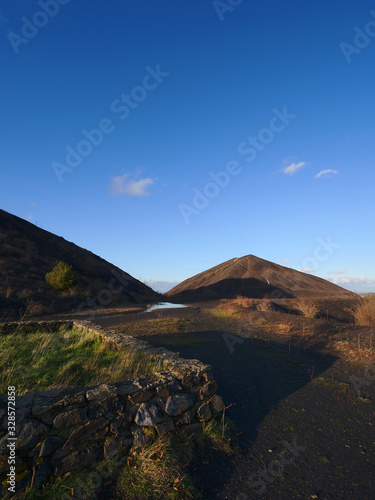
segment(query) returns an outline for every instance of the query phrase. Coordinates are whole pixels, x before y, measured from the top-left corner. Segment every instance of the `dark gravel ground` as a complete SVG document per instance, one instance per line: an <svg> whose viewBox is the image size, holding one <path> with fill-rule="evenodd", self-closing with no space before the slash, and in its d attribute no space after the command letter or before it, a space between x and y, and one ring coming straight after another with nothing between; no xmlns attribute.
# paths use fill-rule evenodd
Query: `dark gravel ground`
<svg viewBox="0 0 375 500"><path fill-rule="evenodd" d="M147 319L165 317L182 317L192 319L198 327L191 333L187 334L192 342L182 342L176 345L175 333L140 337L150 343L176 350L185 358L196 358L211 365L219 388L218 392L229 407L226 413L238 428L238 450L229 458L218 451L206 450L191 463L190 470L204 499L228 499L243 500L255 498L274 499L356 499L360 500L375 499L375 400L370 398L359 398L348 381L351 374L363 375L363 366L345 362L334 354L314 347L303 349L294 343L275 341L275 336L265 334L254 336L251 330L234 335L229 330L239 332L234 319L231 329L223 328L222 323L195 308L164 310L140 315L115 316L94 320L105 327ZM370 396L374 393L367 387Z"/></svg>

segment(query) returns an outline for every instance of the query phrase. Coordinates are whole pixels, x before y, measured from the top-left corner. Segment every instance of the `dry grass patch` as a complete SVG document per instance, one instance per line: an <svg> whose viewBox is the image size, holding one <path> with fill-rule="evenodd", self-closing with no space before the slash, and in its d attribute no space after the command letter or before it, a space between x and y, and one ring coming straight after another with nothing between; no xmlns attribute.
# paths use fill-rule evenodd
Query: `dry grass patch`
<svg viewBox="0 0 375 500"><path fill-rule="evenodd" d="M319 307L317 302L315 300L311 299L300 299L296 304L296 308L301 312L304 317L309 318L314 318L318 315L319 311Z"/></svg>
<svg viewBox="0 0 375 500"><path fill-rule="evenodd" d="M117 486L118 498L123 498L129 500L186 500L200 498L184 470L192 458L193 454L193 445L183 433L178 435L166 435L159 438L151 445L141 451L139 455L130 458L127 466L120 475Z"/></svg>
<svg viewBox="0 0 375 500"><path fill-rule="evenodd" d="M291 322L286 321L284 322L280 322L275 324L278 333L285 334L290 334L293 328L293 326Z"/></svg>
<svg viewBox="0 0 375 500"><path fill-rule="evenodd" d="M346 334L342 334L339 339L331 343L333 348L346 358L352 361L356 361L373 363L375 360L375 329L366 328L360 329L357 327L351 327Z"/></svg>
<svg viewBox="0 0 375 500"><path fill-rule="evenodd" d="M375 327L375 294L370 296L362 299L361 303L355 308L354 313L355 321L357 325L367 326L371 327Z"/></svg>
<svg viewBox="0 0 375 500"><path fill-rule="evenodd" d="M270 300L266 299L260 299L257 303L256 307L258 311L266 312L271 310L271 307Z"/></svg>

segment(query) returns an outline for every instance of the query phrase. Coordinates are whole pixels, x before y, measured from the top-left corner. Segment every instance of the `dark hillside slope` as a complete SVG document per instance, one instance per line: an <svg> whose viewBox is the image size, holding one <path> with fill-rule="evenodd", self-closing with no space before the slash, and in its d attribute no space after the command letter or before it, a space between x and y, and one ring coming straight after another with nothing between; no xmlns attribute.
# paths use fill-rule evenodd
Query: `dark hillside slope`
<svg viewBox="0 0 375 500"><path fill-rule="evenodd" d="M0 316L11 312L18 317L20 308L24 310L31 301L34 314L50 314L81 309L124 306L139 303L155 302L160 300L160 295L144 284L98 256L54 234L37 227L33 224L0 209ZM79 275L78 285L71 291L59 292L52 289L46 284L45 276L60 260L69 263Z"/></svg>

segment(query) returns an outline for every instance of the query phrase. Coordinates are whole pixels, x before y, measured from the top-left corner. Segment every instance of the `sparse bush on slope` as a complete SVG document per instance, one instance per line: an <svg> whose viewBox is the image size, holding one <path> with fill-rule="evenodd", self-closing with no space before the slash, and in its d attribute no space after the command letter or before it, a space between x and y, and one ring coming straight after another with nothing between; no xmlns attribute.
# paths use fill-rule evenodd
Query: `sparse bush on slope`
<svg viewBox="0 0 375 500"><path fill-rule="evenodd" d="M360 325L365 326L375 327L375 295L371 295L371 296L364 298L361 302L356 308L354 312L354 316L355 318L356 324Z"/></svg>
<svg viewBox="0 0 375 500"><path fill-rule="evenodd" d="M318 305L315 300L307 299L300 299L296 304L297 309L301 312L304 317L309 318L314 318L318 315L319 311L319 309Z"/></svg>
<svg viewBox="0 0 375 500"><path fill-rule="evenodd" d="M78 281L78 277L77 272L73 271L72 266L62 261L60 261L53 269L52 271L46 274L46 280L49 286L54 289L60 291L64 291L72 288L77 285Z"/></svg>

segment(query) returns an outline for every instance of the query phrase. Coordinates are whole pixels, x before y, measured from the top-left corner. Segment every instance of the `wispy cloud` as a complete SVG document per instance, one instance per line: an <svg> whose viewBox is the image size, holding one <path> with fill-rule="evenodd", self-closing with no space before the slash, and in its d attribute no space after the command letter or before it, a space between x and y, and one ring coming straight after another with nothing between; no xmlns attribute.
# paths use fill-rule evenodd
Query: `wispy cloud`
<svg viewBox="0 0 375 500"><path fill-rule="evenodd" d="M354 277L356 276L344 276L346 277L332 278L333 282L337 284L342 283L350 283L352 282L364 285L368 285L370 286L375 285L375 280L367 278L366 276Z"/></svg>
<svg viewBox="0 0 375 500"><path fill-rule="evenodd" d="M33 219L33 215L31 214L28 215L24 218L28 221L31 221Z"/></svg>
<svg viewBox="0 0 375 500"><path fill-rule="evenodd" d="M286 166L281 169L284 174L289 175L294 175L295 173L306 165L306 162L300 162L296 163L294 162Z"/></svg>
<svg viewBox="0 0 375 500"><path fill-rule="evenodd" d="M110 194L114 196L123 195L139 197L149 196L150 192L146 189L155 183L156 180L149 177L136 180L132 178L132 174L126 173L124 175L111 177L111 181L109 186L109 190Z"/></svg>
<svg viewBox="0 0 375 500"><path fill-rule="evenodd" d="M328 169L320 171L316 176L315 174L315 178L326 178L334 176L339 174L339 171L337 170L329 169Z"/></svg>
<svg viewBox="0 0 375 500"><path fill-rule="evenodd" d="M344 274L345 270L343 269L337 269L339 270L332 271L325 273L328 275L340 275Z"/></svg>
<svg viewBox="0 0 375 500"><path fill-rule="evenodd" d="M308 273L312 273L316 271L312 268L310 269L304 268L299 269L300 272Z"/></svg>
<svg viewBox="0 0 375 500"><path fill-rule="evenodd" d="M375 292L375 279L371 279L363 275L359 277L355 276L344 276L329 278L329 281L332 281L333 283L343 287L349 289L356 291L371 291Z"/></svg>
<svg viewBox="0 0 375 500"><path fill-rule="evenodd" d="M289 259L280 259L280 262L285 263L291 262L291 260Z"/></svg>

